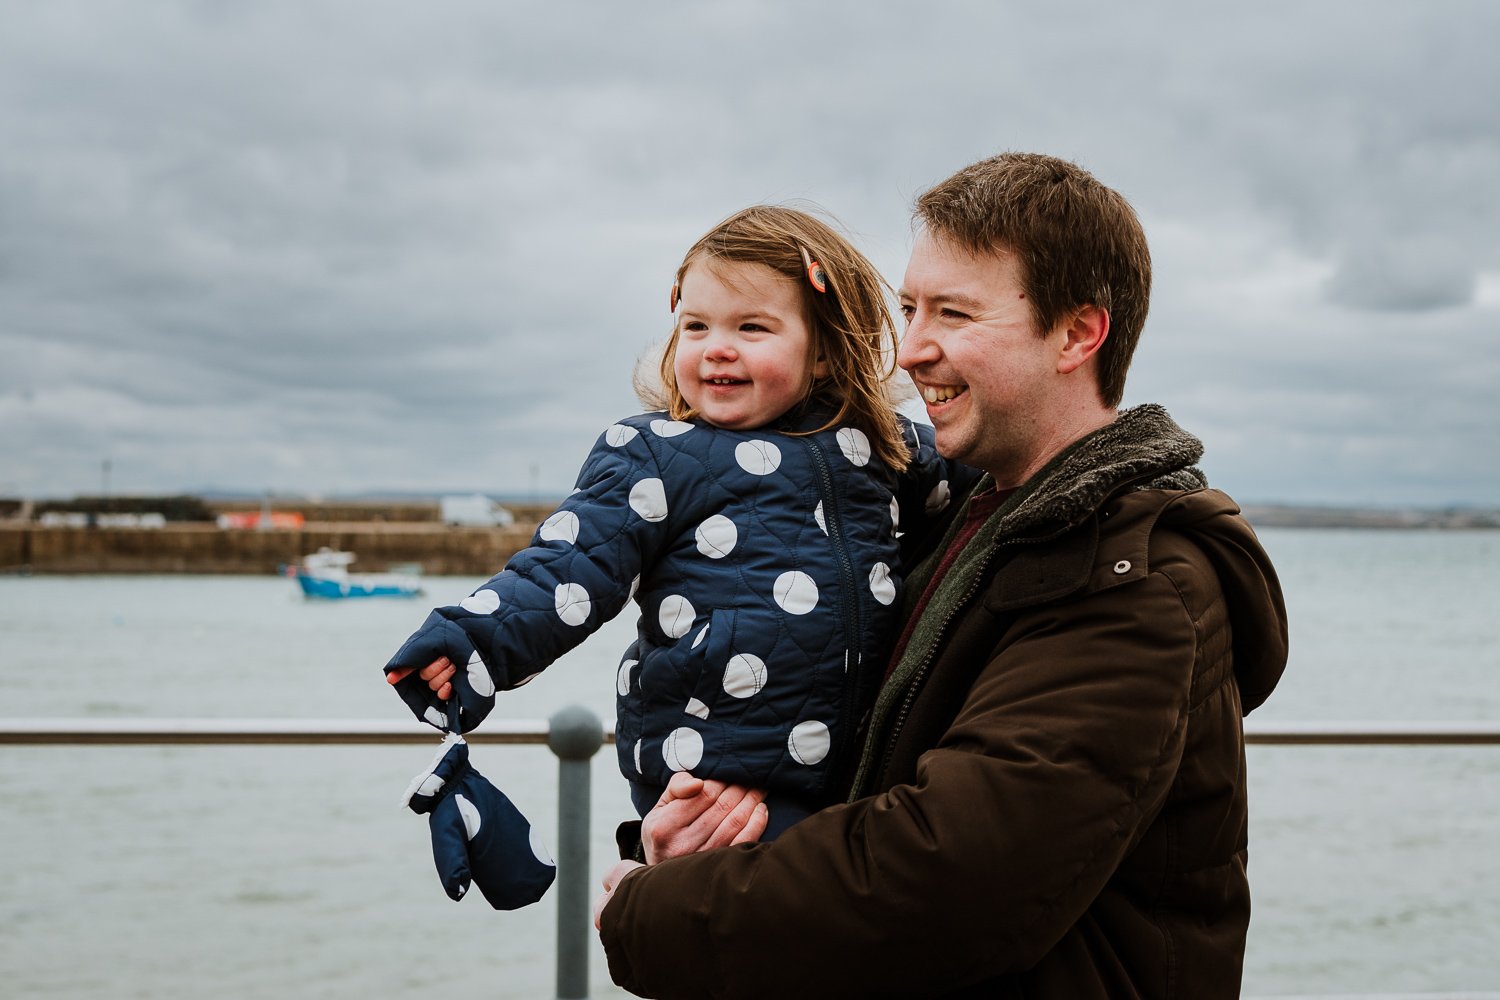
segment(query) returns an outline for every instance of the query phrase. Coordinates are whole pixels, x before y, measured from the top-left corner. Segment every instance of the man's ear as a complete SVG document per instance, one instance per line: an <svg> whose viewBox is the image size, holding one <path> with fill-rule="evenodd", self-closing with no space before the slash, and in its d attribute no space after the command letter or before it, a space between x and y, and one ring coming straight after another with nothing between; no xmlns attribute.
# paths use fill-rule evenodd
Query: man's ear
<svg viewBox="0 0 1500 1000"><path fill-rule="evenodd" d="M1110 324L1108 311L1089 303L1076 309L1066 323L1064 330L1065 337L1058 356L1057 371L1061 374L1070 374L1096 354L1107 338Z"/></svg>

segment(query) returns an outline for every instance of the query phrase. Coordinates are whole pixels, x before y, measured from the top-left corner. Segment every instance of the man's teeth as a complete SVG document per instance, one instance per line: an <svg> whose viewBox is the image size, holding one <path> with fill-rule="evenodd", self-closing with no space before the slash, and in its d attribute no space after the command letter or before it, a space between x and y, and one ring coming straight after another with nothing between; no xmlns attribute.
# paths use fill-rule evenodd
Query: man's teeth
<svg viewBox="0 0 1500 1000"><path fill-rule="evenodd" d="M926 403L933 404L946 401L956 397L965 391L966 387L962 386L929 386L923 386L922 393Z"/></svg>

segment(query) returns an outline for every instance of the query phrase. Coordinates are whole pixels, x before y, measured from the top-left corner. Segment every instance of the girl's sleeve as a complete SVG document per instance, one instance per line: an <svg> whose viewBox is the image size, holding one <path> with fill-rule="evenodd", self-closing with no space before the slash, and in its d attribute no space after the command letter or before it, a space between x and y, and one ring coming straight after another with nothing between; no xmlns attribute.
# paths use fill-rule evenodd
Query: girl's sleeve
<svg viewBox="0 0 1500 1000"><path fill-rule="evenodd" d="M909 467L897 478L896 497L900 512L898 528L908 539L920 539L942 529L981 476L981 471L941 456L935 448L933 428L899 416L910 455Z"/></svg>
<svg viewBox="0 0 1500 1000"><path fill-rule="evenodd" d="M456 605L435 608L384 669L421 668L444 656L458 669L452 681L460 710L460 731L472 730L492 709L495 692L522 685L621 611L633 596L643 571L664 547L668 533L666 485L645 435L619 423L602 434L581 469L574 492L540 525L529 546L512 557L505 569ZM397 685L397 691L418 717L440 728L449 729L445 706L414 672Z"/></svg>

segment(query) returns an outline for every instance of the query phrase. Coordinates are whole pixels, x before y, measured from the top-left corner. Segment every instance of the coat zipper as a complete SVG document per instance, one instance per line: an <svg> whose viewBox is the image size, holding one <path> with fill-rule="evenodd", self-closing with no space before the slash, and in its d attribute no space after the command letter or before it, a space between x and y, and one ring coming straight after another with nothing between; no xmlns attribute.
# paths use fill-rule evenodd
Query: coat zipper
<svg viewBox="0 0 1500 1000"><path fill-rule="evenodd" d="M855 721L852 716L856 694L859 652L851 647L863 634L861 609L862 605L846 543L842 533L840 511L832 477L821 449L812 438L801 438L803 443L818 472L823 488L824 526L837 560L846 598L841 603L843 610L845 633L845 675L836 731L842 743L835 757L840 759L845 753L843 745L851 741L850 727ZM825 774L823 786L825 792L840 767L836 758ZM855 664L850 663L851 654L856 658Z"/></svg>
<svg viewBox="0 0 1500 1000"><path fill-rule="evenodd" d="M998 551L1003 547L1042 542L1050 539L1009 539L994 546L983 556L973 583L943 620L936 637L923 661L918 666L909 681L901 704L885 739L885 751L878 770L872 770L862 794L868 794L884 780L894 755L896 741L901 731L950 624L969 603L981 588L988 567Z"/></svg>

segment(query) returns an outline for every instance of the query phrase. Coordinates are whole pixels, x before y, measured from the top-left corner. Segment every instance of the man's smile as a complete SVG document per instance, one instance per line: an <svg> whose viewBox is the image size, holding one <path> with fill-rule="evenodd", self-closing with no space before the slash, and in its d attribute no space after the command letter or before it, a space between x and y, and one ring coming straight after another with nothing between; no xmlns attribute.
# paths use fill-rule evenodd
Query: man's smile
<svg viewBox="0 0 1500 1000"><path fill-rule="evenodd" d="M919 389L925 402L931 405L935 405L947 402L967 392L968 385L960 385L919 384Z"/></svg>

